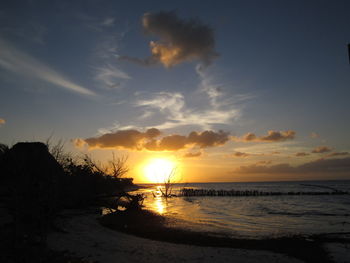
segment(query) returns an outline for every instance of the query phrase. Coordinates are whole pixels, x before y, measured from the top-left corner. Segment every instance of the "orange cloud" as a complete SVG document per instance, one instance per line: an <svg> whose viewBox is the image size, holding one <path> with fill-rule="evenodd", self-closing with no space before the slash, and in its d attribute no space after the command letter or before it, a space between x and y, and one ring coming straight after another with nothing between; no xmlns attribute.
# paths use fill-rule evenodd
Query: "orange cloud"
<svg viewBox="0 0 350 263"><path fill-rule="evenodd" d="M264 174L281 173L279 174L288 173L298 173L302 174L307 173L339 173L343 172L350 173L350 158L343 158L341 159L321 159L305 163L301 165L294 167L287 163L283 163L269 166L265 165L255 164L245 166L241 166L234 171L237 173L254 173L258 174L260 173Z"/></svg>
<svg viewBox="0 0 350 263"><path fill-rule="evenodd" d="M303 152L299 152L295 154L295 156L300 157L307 156L311 154Z"/></svg>
<svg viewBox="0 0 350 263"><path fill-rule="evenodd" d="M5 119L0 118L0 126L6 123Z"/></svg>
<svg viewBox="0 0 350 263"><path fill-rule="evenodd" d="M257 136L253 133L248 133L239 138L234 139L238 141L249 142L278 142L295 139L295 136L296 132L292 130L282 131L276 131L270 130L267 135L263 136Z"/></svg>
<svg viewBox="0 0 350 263"><path fill-rule="evenodd" d="M246 157L250 156L250 154L242 152L236 152L232 154L234 157Z"/></svg>
<svg viewBox="0 0 350 263"><path fill-rule="evenodd" d="M183 155L184 158L194 158L198 157L202 155L202 152L197 152L193 153L189 152Z"/></svg>
<svg viewBox="0 0 350 263"><path fill-rule="evenodd" d="M81 146L84 141L90 148L119 148L117 147L135 150L139 150L143 148L142 144L144 140L150 140L160 135L160 131L156 129L152 128L147 130L146 132L140 132L136 130L122 130L112 133L108 133L103 135L99 137L93 137L85 139L76 139L75 142L76 146Z"/></svg>
<svg viewBox="0 0 350 263"><path fill-rule="evenodd" d="M332 149L326 146L318 146L320 147L316 147L315 149L310 152L314 153L323 153L332 151Z"/></svg>
<svg viewBox="0 0 350 263"><path fill-rule="evenodd" d="M207 131L199 132L193 131L187 136L179 135L175 134L166 136L157 140L161 133L158 129L152 128L145 132L141 132L136 130L123 130L112 133L105 134L99 137L83 139L77 139L74 141L76 146L81 146L84 142L91 148L121 148L140 151L145 149L151 151L175 151L187 148L188 147L193 147L204 148L218 146L222 145L229 141L229 133L221 131L216 132L212 131Z"/></svg>

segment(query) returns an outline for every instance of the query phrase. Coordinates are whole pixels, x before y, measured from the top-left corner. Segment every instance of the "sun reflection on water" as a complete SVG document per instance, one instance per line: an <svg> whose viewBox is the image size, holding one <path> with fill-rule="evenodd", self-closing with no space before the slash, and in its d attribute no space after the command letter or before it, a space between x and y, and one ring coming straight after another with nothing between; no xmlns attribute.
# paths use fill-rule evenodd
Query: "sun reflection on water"
<svg viewBox="0 0 350 263"><path fill-rule="evenodd" d="M154 200L153 204L155 209L159 214L163 214L166 213L166 204L164 202L164 198L163 198L159 196L158 196L154 198Z"/></svg>

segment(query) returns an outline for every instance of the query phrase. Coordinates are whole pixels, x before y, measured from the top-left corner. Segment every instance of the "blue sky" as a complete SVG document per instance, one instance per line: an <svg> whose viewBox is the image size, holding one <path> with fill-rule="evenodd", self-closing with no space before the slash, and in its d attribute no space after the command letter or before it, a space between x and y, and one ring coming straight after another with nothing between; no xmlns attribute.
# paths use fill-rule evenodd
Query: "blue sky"
<svg viewBox="0 0 350 263"><path fill-rule="evenodd" d="M135 163L148 155L176 156L191 171L203 169L205 163L214 162L220 166L220 177L210 176L211 180L238 180L233 174L242 172L241 165L258 167L252 177L242 176L239 180L258 178L258 169L275 169L276 165L287 164L294 168L307 163L319 161L336 162L342 157L342 176L330 174L319 178L343 178L349 175L349 138L350 124L348 120L350 75L347 46L350 41L350 2L344 1L120 1L2 1L0 5L0 129L1 143L12 144L18 141L45 140L51 135L67 141L67 147L74 151L88 151L101 159L111 148L131 155L131 162ZM161 23L148 28L142 22L148 12L153 19L160 12L169 15L173 10L179 25L190 25L193 18L206 30L214 44L204 51L186 50L189 46L180 46L187 56L169 67L158 58L152 65L141 65L132 61L152 58L151 40L158 47L174 45L157 33ZM159 138L141 136L137 149L119 144L120 131L131 130L144 133L152 127L162 132ZM101 138L102 134L112 134L114 142L107 147ZM157 147L150 151L143 140L156 140ZM166 144L161 138L174 135L184 136L170 138L177 146ZM85 141L89 138L100 138L100 144L90 145ZM311 151L325 145L329 150L318 154ZM81 148L74 146L73 139L79 139L86 144ZM267 137L269 130L279 133L275 140ZM198 132L196 142L189 138L190 132ZM198 140L208 140L203 131L211 131L211 142ZM172 36L176 39L185 39L177 30ZM257 139L245 140L248 133L254 133ZM189 151L198 158L183 158ZM297 158L296 153L306 153L303 158ZM201 45L197 40L191 40L190 44ZM296 132L293 136L287 135L287 131ZM288 168L281 172L290 174ZM229 133L226 137L219 130ZM210 63L203 61L209 57Z"/></svg>

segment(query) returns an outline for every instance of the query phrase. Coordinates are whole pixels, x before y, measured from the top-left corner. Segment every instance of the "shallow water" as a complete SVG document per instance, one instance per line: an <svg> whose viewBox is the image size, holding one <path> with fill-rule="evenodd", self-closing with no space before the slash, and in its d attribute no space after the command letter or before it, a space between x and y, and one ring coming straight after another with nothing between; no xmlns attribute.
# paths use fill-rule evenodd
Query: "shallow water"
<svg viewBox="0 0 350 263"><path fill-rule="evenodd" d="M217 233L238 237L258 238L299 234L306 235L310 234L344 232L350 232L350 195L288 196L289 195L277 196L226 197L175 197L166 199L161 197L153 197L152 193L157 191L157 185L148 185L149 188L140 190L147 196L144 203L146 208L175 219L175 226L192 229L198 231ZM194 188L234 190L256 190L269 192L310 191L320 192L331 191L324 188L302 185L306 184L331 187L344 191L350 191L350 181L316 181L312 182L287 182L241 183L214 183L178 184L174 186L174 194L183 187Z"/></svg>

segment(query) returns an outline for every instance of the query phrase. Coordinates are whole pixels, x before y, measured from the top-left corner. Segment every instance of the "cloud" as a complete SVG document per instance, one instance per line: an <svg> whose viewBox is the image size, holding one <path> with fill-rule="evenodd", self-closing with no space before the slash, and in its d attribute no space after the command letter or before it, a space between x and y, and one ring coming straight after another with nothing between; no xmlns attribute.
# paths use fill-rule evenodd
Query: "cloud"
<svg viewBox="0 0 350 263"><path fill-rule="evenodd" d="M87 144L91 148L121 148L140 151L145 149L151 151L176 151L190 147L205 148L219 146L224 144L229 141L229 134L225 132L221 131L216 132L212 131L207 131L199 132L193 131L187 136L174 134L165 136L159 139L156 138L162 134L157 128L150 128L146 132L142 132L135 130L120 130L113 133L109 133L96 137L84 139L75 139L74 143L77 147L81 147L83 144Z"/></svg>
<svg viewBox="0 0 350 263"><path fill-rule="evenodd" d="M191 153L193 152L189 152L183 155L184 158L193 158L200 157L202 154L202 152L197 152Z"/></svg>
<svg viewBox="0 0 350 263"><path fill-rule="evenodd" d="M104 17L94 16L88 15L84 13L78 13L80 14L75 14L75 18L82 22L83 26L84 26L90 30L98 33L102 33L107 30L115 26L116 25L115 20L115 18L111 17Z"/></svg>
<svg viewBox="0 0 350 263"><path fill-rule="evenodd" d="M182 149L184 149L187 143L187 138L186 136L178 135L169 135L157 141L153 140L152 142L151 140L151 144L146 144L145 147L147 150L156 151L176 151Z"/></svg>
<svg viewBox="0 0 350 263"><path fill-rule="evenodd" d="M6 123L5 119L0 118L0 126L4 125Z"/></svg>
<svg viewBox="0 0 350 263"><path fill-rule="evenodd" d="M214 49L215 43L213 31L210 27L197 20L183 20L178 17L175 12L160 12L156 13L147 13L143 15L142 20L143 27L146 33L158 36L160 41L150 41L150 49L152 54L149 58L143 59L129 57L125 56L120 59L126 59L144 65L148 65L160 63L167 67L171 67L175 65L186 61L199 60L205 65L209 65L218 55Z"/></svg>
<svg viewBox="0 0 350 263"><path fill-rule="evenodd" d="M211 131L206 131L199 133L194 131L189 134L188 139L189 143L192 143L201 148L211 147L215 146L224 145L225 143L229 141L229 133L222 131L217 132Z"/></svg>
<svg viewBox="0 0 350 263"><path fill-rule="evenodd" d="M104 134L98 137L93 137L85 139L81 139L79 138L74 141L76 146L81 147L84 141L90 148L122 148L136 150L142 150L142 144L144 140L149 140L160 135L160 131L156 129L149 129L145 132L140 132L136 130L121 130L111 133Z"/></svg>
<svg viewBox="0 0 350 263"><path fill-rule="evenodd" d="M311 132L310 135L311 138L318 138L321 136L319 134L315 132Z"/></svg>
<svg viewBox="0 0 350 263"><path fill-rule="evenodd" d="M299 152L295 154L295 156L300 157L307 156L311 154L303 152Z"/></svg>
<svg viewBox="0 0 350 263"><path fill-rule="evenodd" d="M86 143L83 139L77 138L70 141L74 144L75 147L80 148L84 147Z"/></svg>
<svg viewBox="0 0 350 263"><path fill-rule="evenodd" d="M152 116L152 112L156 113L160 113L165 116L165 121L163 123L151 126L160 129L169 129L171 128L189 125L195 125L200 127L203 129L212 129L213 125L218 124L230 124L232 120L240 116L240 111L232 107L226 108L208 107L202 110L187 108L184 97L180 92L160 92L154 94L153 98L139 100L135 103L137 107L143 107L148 112L147 116Z"/></svg>
<svg viewBox="0 0 350 263"><path fill-rule="evenodd" d="M334 152L332 153L331 153L325 156L326 157L330 157L341 156L345 156L350 154L349 152Z"/></svg>
<svg viewBox="0 0 350 263"><path fill-rule="evenodd" d="M51 68L33 57L29 55L22 52L15 48L10 44L1 39L0 40L0 67L1 67L11 72L30 78L35 78L44 81L80 94L93 96L95 93L79 85L74 83Z"/></svg>
<svg viewBox="0 0 350 263"><path fill-rule="evenodd" d="M147 150L156 151L175 151L183 149L187 147L192 147L205 148L218 146L223 145L230 140L229 133L222 131L215 132L213 131L206 131L200 132L192 131L188 136L176 135L172 135L166 136L158 140L153 140L145 144L144 146Z"/></svg>
<svg viewBox="0 0 350 263"><path fill-rule="evenodd" d="M240 138L235 138L233 139L237 141L250 142L281 142L294 139L295 137L296 132L292 130L282 131L276 131L270 130L266 136L262 136L258 137L253 133L248 133L243 136Z"/></svg>
<svg viewBox="0 0 350 263"><path fill-rule="evenodd" d="M115 21L116 20L112 17L108 17L104 19L100 24L103 26L109 27L114 25Z"/></svg>
<svg viewBox="0 0 350 263"><path fill-rule="evenodd" d="M95 68L96 70L95 80L100 83L105 87L112 88L120 88L121 86L121 82L127 80L131 79L131 78L128 74L114 66L110 64L107 64L107 65Z"/></svg>
<svg viewBox="0 0 350 263"><path fill-rule="evenodd" d="M274 151L270 153L272 154L270 155L278 155L282 153L278 151Z"/></svg>
<svg viewBox="0 0 350 263"><path fill-rule="evenodd" d="M272 163L272 161L270 160L261 160L263 161L259 161L255 164L260 165L268 165Z"/></svg>
<svg viewBox="0 0 350 263"><path fill-rule="evenodd" d="M238 151L234 153L233 152L232 156L237 157L247 157L251 155L251 154L246 153L242 152L238 152Z"/></svg>
<svg viewBox="0 0 350 263"><path fill-rule="evenodd" d="M301 165L293 167L289 164L285 163L278 164L269 166L265 165L254 164L245 166L241 166L234 172L241 173L257 173L255 174L261 173L265 174L280 173L280 174L287 173L301 173L299 174L308 173L336 173L343 172L350 173L350 158L343 158L341 159L321 159L305 163Z"/></svg>
<svg viewBox="0 0 350 263"><path fill-rule="evenodd" d="M320 153L331 152L332 150L332 149L326 146L321 146L317 147L313 150L310 152L315 153Z"/></svg>

